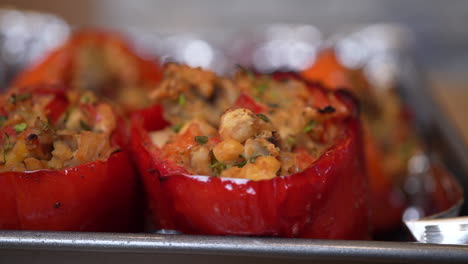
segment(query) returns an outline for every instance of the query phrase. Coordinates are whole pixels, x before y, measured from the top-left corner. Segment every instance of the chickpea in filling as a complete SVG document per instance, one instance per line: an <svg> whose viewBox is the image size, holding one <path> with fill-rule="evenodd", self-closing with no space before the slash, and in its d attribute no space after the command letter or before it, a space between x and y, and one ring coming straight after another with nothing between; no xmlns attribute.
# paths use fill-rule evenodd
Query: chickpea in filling
<svg viewBox="0 0 468 264"><path fill-rule="evenodd" d="M98 102L94 94L90 91L80 94L69 92L68 98L63 100L68 101L67 106L57 120L52 121L49 115L54 111L60 111L53 107L59 104L54 94L36 94L24 93L4 95L0 98L3 108L0 108L0 172L11 171L23 171L45 169L61 169L75 166L92 161L106 159L118 148L111 143L111 136L116 126L116 120L113 110L109 104Z"/></svg>
<svg viewBox="0 0 468 264"><path fill-rule="evenodd" d="M162 130L150 132L150 136L154 144L161 149L164 157L183 167L191 174L263 180L299 172L308 167L341 136L340 122L335 122L348 114L348 109L330 92L321 91L320 96L313 96L307 86L302 82L291 79L279 81L265 75L255 75L244 70L237 72L233 77L227 78L219 77L211 72L182 65L172 64L167 66L163 81L151 94L152 100L164 106L166 119L173 125ZM246 94L266 110L260 113L256 113L249 109L235 104L241 94ZM317 106L326 103L322 108Z"/></svg>

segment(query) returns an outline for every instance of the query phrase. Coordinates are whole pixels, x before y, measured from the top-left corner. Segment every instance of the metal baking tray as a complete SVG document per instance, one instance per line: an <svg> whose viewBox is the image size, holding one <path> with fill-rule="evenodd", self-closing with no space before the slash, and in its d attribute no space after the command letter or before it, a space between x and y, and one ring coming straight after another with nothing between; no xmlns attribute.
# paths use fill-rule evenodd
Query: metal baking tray
<svg viewBox="0 0 468 264"><path fill-rule="evenodd" d="M468 246L426 244L411 242L405 229L399 241L352 241L223 236L197 236L178 234L128 233L88 233L66 232L16 231L0 231L0 263L99 263L103 262L124 263L153 263L158 262L189 263L281 263L424 263L468 263ZM443 114L423 80L423 76L415 66L408 50L393 51L399 59L395 74L398 85L407 104L413 107L417 127L433 154L437 155L452 172L456 175L464 187L468 186L468 152L458 132ZM24 28L21 41L29 44L22 46L24 56L20 58L13 54L19 50L8 50L9 45L5 44L9 37L19 38L12 33L5 32L4 21L0 19L0 49L4 50L0 59L2 71L0 75L3 87L17 70L51 47L50 39L45 43L27 20L30 15L37 16L30 21L42 21L41 27L46 28L50 24L54 25L48 33L49 38L63 39L69 33L69 26L59 18L48 16L38 20L43 14L14 12L12 16L9 10L0 12L0 17L7 15L19 21ZM199 36L187 35L176 37L139 35L143 46L149 42L159 41L152 51L159 56L175 60L184 60L177 57L177 52L166 47L180 47L173 42L196 40L199 48L211 48L212 62L198 61L203 66L226 70L226 53L215 45L208 46L208 41L202 40ZM41 43L41 47L35 47L33 43ZM461 214L468 213L465 206Z"/></svg>
<svg viewBox="0 0 468 264"><path fill-rule="evenodd" d="M322 240L300 239L236 237L136 234L91 233L4 231L0 233L0 263L84 263L99 263L103 262L122 263L232 263L324 263L443 263L468 263L468 248L464 246L425 244L404 242L359 241Z"/></svg>

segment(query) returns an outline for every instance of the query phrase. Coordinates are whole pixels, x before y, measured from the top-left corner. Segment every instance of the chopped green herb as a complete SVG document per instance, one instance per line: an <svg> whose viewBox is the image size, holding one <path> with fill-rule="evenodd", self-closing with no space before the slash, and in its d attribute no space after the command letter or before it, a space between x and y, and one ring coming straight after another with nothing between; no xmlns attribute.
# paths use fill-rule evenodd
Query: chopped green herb
<svg viewBox="0 0 468 264"><path fill-rule="evenodd" d="M82 120L80 120L80 126L82 130L91 131L91 127L86 123Z"/></svg>
<svg viewBox="0 0 468 264"><path fill-rule="evenodd" d="M88 94L83 95L80 99L80 102L84 104L87 104L92 103L93 99L92 101L92 97Z"/></svg>
<svg viewBox="0 0 468 264"><path fill-rule="evenodd" d="M50 124L46 121L43 121L41 122L42 126L41 125L42 130L46 131L47 130L50 128Z"/></svg>
<svg viewBox="0 0 468 264"><path fill-rule="evenodd" d="M239 163L234 165L235 166L240 168L244 167L247 163L247 160L245 160Z"/></svg>
<svg viewBox="0 0 468 264"><path fill-rule="evenodd" d="M257 118L258 117L264 121L268 123L269 122L270 122L269 118L265 115L263 114L257 114Z"/></svg>
<svg viewBox="0 0 468 264"><path fill-rule="evenodd" d="M227 169L227 165L223 163L218 161L214 155L213 151L210 151L211 162L210 169L211 167L214 171L216 177L217 176L224 170Z"/></svg>
<svg viewBox="0 0 468 264"><path fill-rule="evenodd" d="M296 143L296 138L292 136L291 136L287 138L287 142L292 145L295 145Z"/></svg>
<svg viewBox="0 0 468 264"><path fill-rule="evenodd" d="M262 83L260 84L255 87L255 91L256 90L258 94L263 94L265 92L268 87L269 86L265 83Z"/></svg>
<svg viewBox="0 0 468 264"><path fill-rule="evenodd" d="M186 98L184 94L180 94L178 98L178 103L181 107L185 106L186 102Z"/></svg>
<svg viewBox="0 0 468 264"><path fill-rule="evenodd" d="M210 168L220 169L221 171L226 169L227 167L227 165L221 162L217 161L216 162L210 165Z"/></svg>
<svg viewBox="0 0 468 264"><path fill-rule="evenodd" d="M70 107L66 109L64 116L64 123L68 123L67 122L71 114L71 112L75 109L72 107Z"/></svg>
<svg viewBox="0 0 468 264"><path fill-rule="evenodd" d="M202 145L206 144L208 141L208 137L206 136L195 136L194 140L199 144Z"/></svg>
<svg viewBox="0 0 468 264"><path fill-rule="evenodd" d="M182 151L178 153L181 155L185 155L185 151Z"/></svg>
<svg viewBox="0 0 468 264"><path fill-rule="evenodd" d="M15 131L18 133L20 133L27 129L28 125L24 122L17 124L14 126Z"/></svg>
<svg viewBox="0 0 468 264"><path fill-rule="evenodd" d="M274 99L278 99L276 100L280 99L281 95L280 94L277 90L272 90L274 91L270 91L272 92L270 93Z"/></svg>
<svg viewBox="0 0 468 264"><path fill-rule="evenodd" d="M7 133L4 133L4 142L2 147L3 149L3 161L5 164L6 160L6 155L7 151L11 150L13 148L13 144L11 144L9 136Z"/></svg>
<svg viewBox="0 0 468 264"><path fill-rule="evenodd" d="M7 120L7 117L5 116L0 116L0 127L2 127Z"/></svg>
<svg viewBox="0 0 468 264"><path fill-rule="evenodd" d="M171 129L176 133L180 132L180 131L183 126L183 124L178 124L171 127Z"/></svg>
<svg viewBox="0 0 468 264"><path fill-rule="evenodd" d="M13 104L16 104L18 102L24 101L31 98L33 96L29 93L24 93L26 94L20 94L16 95L14 94L9 98L9 102Z"/></svg>
<svg viewBox="0 0 468 264"><path fill-rule="evenodd" d="M314 120L312 120L304 127L303 132L307 133L311 131L316 124L316 121Z"/></svg>

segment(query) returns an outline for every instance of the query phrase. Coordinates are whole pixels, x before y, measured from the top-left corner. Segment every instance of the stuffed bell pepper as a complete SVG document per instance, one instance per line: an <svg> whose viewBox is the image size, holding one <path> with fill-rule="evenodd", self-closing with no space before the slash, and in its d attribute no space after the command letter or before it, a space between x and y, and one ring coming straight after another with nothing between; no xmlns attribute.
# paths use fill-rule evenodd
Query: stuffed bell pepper
<svg viewBox="0 0 468 264"><path fill-rule="evenodd" d="M222 78L209 71L171 64L166 67L163 80L149 96L156 102L154 106L135 113L132 118L131 145L144 183L153 223L157 229L175 230L190 234L277 236L337 239L365 239L369 236L367 181L362 150L361 130L356 103L348 93L341 91L331 91L319 86L310 84L297 77L258 75L245 70L240 71L232 78Z"/></svg>
<svg viewBox="0 0 468 264"><path fill-rule="evenodd" d="M138 228L137 197L137 180L126 149L127 144L119 124L119 119L111 105L101 100L90 91L80 93L54 87L42 86L30 90L14 91L0 96L0 229L35 230L102 231L134 231Z"/></svg>
<svg viewBox="0 0 468 264"><path fill-rule="evenodd" d="M161 69L158 63L154 60L140 56L122 36L114 33L87 30L75 33L65 44L53 51L37 64L22 72L12 84L12 88L27 88L45 84L64 85L69 89L80 90L90 90L98 94L114 100L126 110L130 111L147 106L150 102L146 96L146 90L154 88L161 78Z"/></svg>

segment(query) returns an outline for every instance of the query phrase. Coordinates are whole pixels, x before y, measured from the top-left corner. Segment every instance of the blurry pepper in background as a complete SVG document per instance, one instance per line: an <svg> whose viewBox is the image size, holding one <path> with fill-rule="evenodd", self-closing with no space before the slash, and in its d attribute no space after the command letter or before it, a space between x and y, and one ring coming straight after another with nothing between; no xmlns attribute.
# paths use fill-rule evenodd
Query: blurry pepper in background
<svg viewBox="0 0 468 264"><path fill-rule="evenodd" d="M372 220L376 232L384 232L398 228L402 223L402 214L407 205L401 189L408 172L407 167L410 156L422 150L417 143L416 137L411 128L410 121L407 117L405 109L392 90L382 91L376 91L367 81L361 69L348 69L340 63L333 49L324 49L319 55L315 63L301 73L304 78L325 84L333 89L348 89L357 95L361 103L363 125L364 129L364 141L366 161L369 178L371 196ZM405 148L405 152L399 150Z"/></svg>
<svg viewBox="0 0 468 264"><path fill-rule="evenodd" d="M12 89L25 88L46 84L63 85L70 89L83 90L92 90L98 94L113 99L125 109L130 111L148 106L150 102L147 97L145 91L154 87L160 80L162 76L161 67L156 59L148 58L138 55L135 49L119 34L95 30L82 30L73 34L66 43L54 50L36 65L25 70L13 81Z"/></svg>

